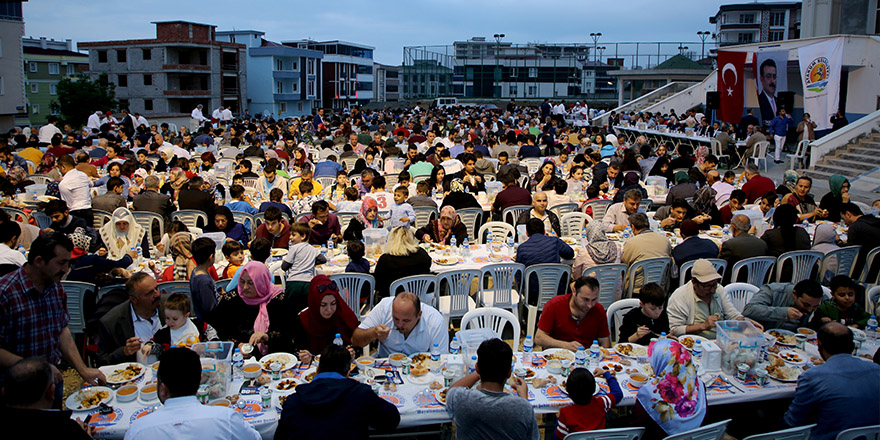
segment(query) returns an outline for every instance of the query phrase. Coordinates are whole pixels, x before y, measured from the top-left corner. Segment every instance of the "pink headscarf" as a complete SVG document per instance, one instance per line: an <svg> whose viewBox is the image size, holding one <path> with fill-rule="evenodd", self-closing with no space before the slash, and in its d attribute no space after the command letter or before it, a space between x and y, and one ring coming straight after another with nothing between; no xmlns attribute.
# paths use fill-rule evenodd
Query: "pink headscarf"
<svg viewBox="0 0 880 440"><path fill-rule="evenodd" d="M253 298L246 297L242 293L241 282L238 286L238 293L242 300L248 305L259 305L259 312L254 323L254 331L259 332L268 333L270 323L266 304L283 291L282 288L273 284L271 275L267 267L262 262L252 261L241 267L249 276L253 281L257 296ZM262 342L256 346L262 354L266 354L267 348Z"/></svg>

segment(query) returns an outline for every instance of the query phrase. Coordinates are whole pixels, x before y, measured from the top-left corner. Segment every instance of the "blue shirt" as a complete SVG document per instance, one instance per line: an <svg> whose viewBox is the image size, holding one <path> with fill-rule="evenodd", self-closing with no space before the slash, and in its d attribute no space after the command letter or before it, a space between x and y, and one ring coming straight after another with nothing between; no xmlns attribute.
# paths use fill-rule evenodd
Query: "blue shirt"
<svg viewBox="0 0 880 440"><path fill-rule="evenodd" d="M273 202L269 201L267 202L262 202L259 209L259 212L265 212L268 208L273 206L278 208L283 213L287 214L292 221L293 215L291 210L289 206L283 203L277 202Z"/></svg>
<svg viewBox="0 0 880 440"><path fill-rule="evenodd" d="M389 214L391 219L391 227L408 226L414 224L415 218L415 213L413 207L408 203L404 203L400 204L393 204L391 205ZM408 218L409 222L402 222L400 218Z"/></svg>
<svg viewBox="0 0 880 440"><path fill-rule="evenodd" d="M671 254L677 266L681 266L685 262L691 261L702 258L718 258L719 250L718 246L711 240L698 237L691 237L674 247Z"/></svg>
<svg viewBox="0 0 880 440"><path fill-rule="evenodd" d="M778 115L772 119L769 124L769 130L771 135L780 136L786 136L787 131L790 127L794 125L794 120L787 117L782 117Z"/></svg>
<svg viewBox="0 0 880 440"><path fill-rule="evenodd" d="M573 249L557 237L549 236L542 234L536 234L531 236L523 243L519 245L516 255L516 262L523 264L527 267L537 264L546 263L560 263L560 258L567 259L575 258ZM531 296L537 297L538 287L538 281L536 276L531 276L529 280L529 291Z"/></svg>
<svg viewBox="0 0 880 440"><path fill-rule="evenodd" d="M523 144L519 151L518 157L523 158L541 158L541 152L539 148L535 145L527 144Z"/></svg>
<svg viewBox="0 0 880 440"><path fill-rule="evenodd" d="M334 161L326 160L317 163L314 168L314 176L317 177L326 176L335 177L337 173L343 169L342 165Z"/></svg>
<svg viewBox="0 0 880 440"><path fill-rule="evenodd" d="M228 207L232 211L244 212L250 214L257 214L259 211L246 201L237 200L229 202L224 206ZM251 228L250 220L246 219L243 223L245 230L250 234Z"/></svg>
<svg viewBox="0 0 880 440"><path fill-rule="evenodd" d="M822 365L811 368L800 375L794 399L784 417L785 422L790 426L800 426L816 423L810 434L810 440L833 440L838 433L849 428L880 424L880 366L871 362L867 362L847 354L839 354L831 357Z"/></svg>
<svg viewBox="0 0 880 440"><path fill-rule="evenodd" d="M122 179L123 183L123 191L121 196L127 199L129 195L130 179L127 177L120 175L120 179ZM105 175L92 183L92 187L99 187L104 186L105 188L107 182L111 176Z"/></svg>

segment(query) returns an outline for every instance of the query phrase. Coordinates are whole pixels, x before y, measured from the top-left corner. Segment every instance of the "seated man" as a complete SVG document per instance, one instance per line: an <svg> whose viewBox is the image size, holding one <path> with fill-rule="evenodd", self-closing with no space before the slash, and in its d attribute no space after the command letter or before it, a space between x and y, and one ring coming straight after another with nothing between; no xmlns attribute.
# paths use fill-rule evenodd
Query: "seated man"
<svg viewBox="0 0 880 440"><path fill-rule="evenodd" d="M680 227L680 234L683 241L672 249L672 255L675 265L679 267L684 263L701 258L718 258L719 249L715 242L709 239L699 237L699 225L692 220L685 220Z"/></svg>
<svg viewBox="0 0 880 440"><path fill-rule="evenodd" d="M820 304L823 298L823 290L820 284L813 280L802 280L796 284L790 283L773 283L762 286L759 291L755 294L743 310L744 315L759 322L766 328L776 328L795 331L798 327L807 327L809 317Z"/></svg>
<svg viewBox="0 0 880 440"><path fill-rule="evenodd" d="M330 212L330 206L327 201L320 200L315 202L311 206L311 214L304 216L301 221L306 222L312 230L309 239L309 243L315 245L323 245L327 244L328 240L332 239L336 242L342 240L341 227L337 215Z"/></svg>
<svg viewBox="0 0 880 440"><path fill-rule="evenodd" d="M719 258L726 260L730 269L734 263L743 259L767 255L768 247L766 242L758 237L749 233L751 226L750 218L745 215L740 214L733 216L731 222L731 230L733 237L722 243L719 254ZM739 280L729 280L736 283Z"/></svg>
<svg viewBox="0 0 880 440"><path fill-rule="evenodd" d="M125 197L123 197L123 193L124 181L119 177L110 177L106 183L106 193L92 197L92 208L98 210L113 213L117 207L127 207L127 202Z"/></svg>
<svg viewBox="0 0 880 440"><path fill-rule="evenodd" d="M510 207L528 205L531 203L531 195L528 190L519 186L517 182L518 173L506 173L499 177L499 179L505 188L497 194L492 206L492 211L496 216L500 216L503 211Z"/></svg>
<svg viewBox="0 0 880 440"><path fill-rule="evenodd" d="M656 212L654 216L654 220L660 221L660 226L663 230L671 232L680 227L682 222L686 220L690 210L689 204L684 199L678 199L673 201L672 205L660 207Z"/></svg>
<svg viewBox="0 0 880 440"><path fill-rule="evenodd" d="M547 235L552 236L560 236L561 232L559 220L558 216L553 212L548 210L548 197L546 193L542 191L538 191L534 195L532 203L532 209L522 212L519 216L516 223L518 225L524 225L530 219L539 219L544 225L544 230Z"/></svg>
<svg viewBox="0 0 880 440"><path fill-rule="evenodd" d="M823 325L818 332L818 346L819 352L825 363L809 369L799 376L794 399L784 417L785 422L792 427L816 423L810 434L810 440L833 440L839 432L850 428L880 424L880 372L880 365L858 359L851 355L854 346L852 330L837 322L831 322Z"/></svg>
<svg viewBox="0 0 880 440"><path fill-rule="evenodd" d="M369 386L348 378L352 360L352 356L347 349L330 343L321 355L321 361L317 370L317 374L311 382L297 387L297 392L290 395L284 404L274 438L279 440L290 439L322 438L333 439L369 439L368 427L379 431L390 431L397 427L400 420L400 415L396 406L376 395Z"/></svg>
<svg viewBox="0 0 880 440"><path fill-rule="evenodd" d="M457 427L457 439L539 439L540 435L532 406L528 401L528 385L521 379L515 377L513 386L517 393L516 397L503 389L511 376L511 358L513 354L509 345L499 339L491 339L481 343L478 349L478 356L475 371L454 383L448 390L446 397L446 409ZM480 390L472 388L479 380L482 385Z"/></svg>
<svg viewBox="0 0 880 440"><path fill-rule="evenodd" d="M196 396L200 383L201 367L199 356L195 351L181 347L176 347L168 350L161 356L157 377L158 396L163 405L151 413L133 421L125 437L132 440L166 438L197 438L201 440L222 439L245 439L260 440L260 435L238 412L228 407L204 405L199 402Z"/></svg>
<svg viewBox="0 0 880 440"><path fill-rule="evenodd" d="M557 237L549 237L545 235L544 224L541 220L535 218L526 220L526 232L528 236L527 240L519 246L516 256L516 262L523 264L527 267L535 264L546 263L559 263L561 259L570 259L574 258L574 252L572 248Z"/></svg>
<svg viewBox="0 0 880 440"><path fill-rule="evenodd" d="M99 320L98 361L100 365L116 364L123 362L135 362L137 353L143 342L148 342L164 323L164 312L160 310L160 296L155 279L144 272L134 273L126 283L126 289L129 299L109 311Z"/></svg>
<svg viewBox="0 0 880 440"><path fill-rule="evenodd" d="M723 288L719 283L722 277L708 260L700 259L695 262L692 272L693 277L690 282L680 287L673 292L668 301L667 311L671 330L673 335L696 334L711 339L716 338L715 322L725 320L748 320L763 330L760 324L745 317L737 310L729 300Z"/></svg>
<svg viewBox="0 0 880 440"><path fill-rule="evenodd" d="M650 229L650 224L646 215L642 213L634 213L629 218L629 222L633 233L633 237L626 241L623 247L621 258L622 263L629 265L645 259L659 257L669 257L671 254L671 246L669 241L665 234L654 232Z"/></svg>
<svg viewBox="0 0 880 440"><path fill-rule="evenodd" d="M5 379L3 383L2 392L6 405L0 413L0 422L9 438L81 439L86 440L91 439L92 429L78 418L73 421L70 410L52 410L56 394L56 385L52 368L43 357L29 357L18 361L5 371Z"/></svg>
<svg viewBox="0 0 880 440"><path fill-rule="evenodd" d="M274 167L267 165L263 170L263 175L256 182L256 192L265 198L269 198L271 190L276 188L281 189L285 197L288 193L288 182L285 178L278 176Z"/></svg>
<svg viewBox="0 0 880 440"><path fill-rule="evenodd" d="M642 199L642 193L637 189L628 190L624 195L623 202L612 204L607 210L605 215L602 220L606 232L616 232L623 231L628 224L630 215L634 214L640 211L639 205Z"/></svg>
<svg viewBox="0 0 880 440"><path fill-rule="evenodd" d="M546 303L537 326L535 337L535 344L545 348L564 348L576 352L580 347L589 348L594 340L598 340L601 347L610 347L610 336L604 307L598 303L599 287L598 281L592 277L582 277L575 281L572 293L556 296Z"/></svg>
<svg viewBox="0 0 880 440"><path fill-rule="evenodd" d="M255 232L255 238L266 238L272 244L271 248L288 248L290 245L290 224L283 217L280 209L274 206L270 206L265 212L265 222L260 225Z"/></svg>
<svg viewBox="0 0 880 440"><path fill-rule="evenodd" d="M409 355L421 352L429 352L436 342L442 354L448 352L449 338L445 319L438 311L429 305L421 303L417 295L409 292L401 292L395 297L388 297L381 300L353 333L351 340L354 347L364 347L377 340L379 340L377 357L386 357L392 353L397 352Z"/></svg>

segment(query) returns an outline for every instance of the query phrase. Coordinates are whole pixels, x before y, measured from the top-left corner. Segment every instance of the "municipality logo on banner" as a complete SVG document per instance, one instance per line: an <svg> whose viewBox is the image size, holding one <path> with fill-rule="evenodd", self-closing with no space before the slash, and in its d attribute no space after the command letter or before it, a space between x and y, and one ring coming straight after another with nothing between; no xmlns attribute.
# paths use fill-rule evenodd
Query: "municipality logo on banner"
<svg viewBox="0 0 880 440"><path fill-rule="evenodd" d="M827 58L822 56L811 61L807 66L804 72L804 83L806 90L817 93L824 91L829 82L829 62Z"/></svg>

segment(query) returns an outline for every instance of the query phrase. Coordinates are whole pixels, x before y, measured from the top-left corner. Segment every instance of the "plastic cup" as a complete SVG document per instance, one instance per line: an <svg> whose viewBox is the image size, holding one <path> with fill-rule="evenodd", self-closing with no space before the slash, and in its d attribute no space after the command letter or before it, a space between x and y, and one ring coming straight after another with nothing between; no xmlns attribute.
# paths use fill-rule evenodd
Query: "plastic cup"
<svg viewBox="0 0 880 440"><path fill-rule="evenodd" d="M756 370L756 381L757 385L761 386L765 386L767 384L768 378L768 373L766 369L761 368Z"/></svg>
<svg viewBox="0 0 880 440"><path fill-rule="evenodd" d="M272 380L280 380L281 378L281 370L282 364L279 362L272 362L270 365L271 374Z"/></svg>
<svg viewBox="0 0 880 440"><path fill-rule="evenodd" d="M750 368L749 364L743 363L739 363L737 366L737 376L736 374L737 379L741 381L745 381L746 380L746 376Z"/></svg>
<svg viewBox="0 0 880 440"><path fill-rule="evenodd" d="M797 348L802 350L806 347L805 346L807 340L807 336L802 334L796 334L795 336L796 340L796 344Z"/></svg>

